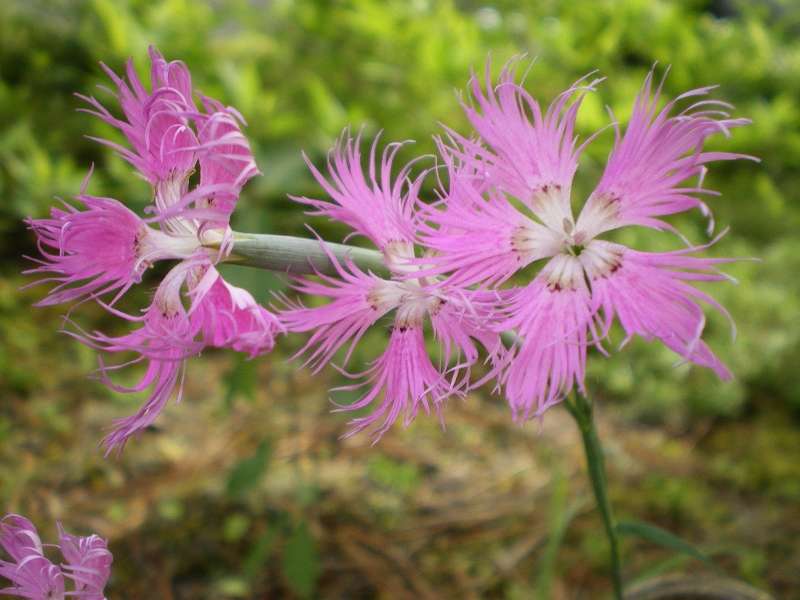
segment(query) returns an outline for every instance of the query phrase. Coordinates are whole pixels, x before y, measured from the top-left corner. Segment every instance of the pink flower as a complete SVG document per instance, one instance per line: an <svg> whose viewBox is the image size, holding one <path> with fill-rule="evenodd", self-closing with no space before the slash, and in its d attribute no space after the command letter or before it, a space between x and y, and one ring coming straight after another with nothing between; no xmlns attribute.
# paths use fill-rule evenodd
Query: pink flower
<svg viewBox="0 0 800 600"><path fill-rule="evenodd" d="M153 386L150 398L135 415L115 421L115 430L104 439L107 453L116 448L121 452L128 438L150 425L165 407L177 387L176 403L181 400L186 359L199 354L206 347L226 348L247 353L251 358L271 352L276 335L285 332L285 328L274 315L259 305L248 292L225 282L202 252L175 266L165 277L156 290L151 304L142 316L136 317L113 311L129 320L140 322L142 327L120 337L110 337L98 332L73 334L85 343L98 349L114 353L134 352L140 355L127 363L108 367L101 362L99 380L119 392L137 392ZM148 362L147 370L137 385L128 388L113 384L108 373L144 360ZM189 290L186 294L191 304L188 311L183 304L181 290L185 285Z"/></svg>
<svg viewBox="0 0 800 600"><path fill-rule="evenodd" d="M190 322L199 330L200 338L205 345L221 348L228 348L248 354L252 359L272 349L276 335L285 331L276 317L258 304L249 292L227 283L212 265L200 264L192 268L187 277L192 305L188 314Z"/></svg>
<svg viewBox="0 0 800 600"><path fill-rule="evenodd" d="M104 69L117 87L117 95L125 119L117 119L93 97L79 96L92 105L95 110L89 111L122 131L131 143L132 149L101 139L96 140L115 149L126 160L138 169L143 177L153 185L169 180L173 173L185 174L192 170L196 161L195 152L198 145L196 133L191 126L191 120L199 114L192 98L193 92L190 74L182 62L167 63L152 46L150 52L152 64L151 73L152 92L148 92L136 74L131 59L126 66L127 82L102 64Z"/></svg>
<svg viewBox="0 0 800 600"><path fill-rule="evenodd" d="M147 256L152 250L147 243L149 229L143 220L117 200L82 195L77 198L88 210L80 211L64 202L64 209L51 208L51 219L29 219L29 225L37 235L39 248L44 260L35 259L41 266L26 273L55 274L37 282L57 282L57 284L38 305L50 305L107 293L118 289L120 296L134 284L141 282L142 275L150 263ZM106 251L101 253L97 249L101 247Z"/></svg>
<svg viewBox="0 0 800 600"><path fill-rule="evenodd" d="M33 600L62 600L67 596L78 596L92 600L103 600L103 590L109 577L112 556L107 547L107 542L95 535L78 537L67 534L58 523L61 553L67 562L59 567L44 556L44 547L33 524L21 516L9 514L0 523L0 544L12 560L8 561L0 560L0 575L10 581L13 586L0 589L0 593L14 595ZM75 591L65 591L65 577L73 582Z"/></svg>
<svg viewBox="0 0 800 600"><path fill-rule="evenodd" d="M363 174L359 149L360 136L353 140L346 131L329 158L330 182L312 166L312 171L333 201L299 198L295 200L313 206L315 212L350 225L356 234L364 235L377 246L392 274L390 280L362 271L349 260L338 266L339 278L320 276L316 281L293 277L293 287L300 292L331 299L325 306L310 308L283 298L288 310L282 313L282 320L290 331L313 332L309 341L299 354L309 353L307 361L316 372L333 359L339 349L346 345L345 365L355 345L367 330L385 316L393 312L390 339L386 350L364 373L345 375L365 381L339 389L367 389L360 399L341 410L357 409L380 402L374 414L351 421L350 435L381 421L373 432L380 437L398 417L406 427L422 408L428 415L435 409L441 421L444 402L451 395L462 396L468 388L470 368L478 361L478 343L499 355L503 350L497 334L481 326L481 322L494 305L470 297L457 288L437 286L427 278L415 276L415 242L417 193L421 179L409 180L409 164L392 181L391 170L399 145L390 145L377 166L375 140L369 157L368 178ZM425 342L425 322L429 322L440 348L438 362L431 361Z"/></svg>
<svg viewBox="0 0 800 600"><path fill-rule="evenodd" d="M730 280L715 268L728 260L688 256L708 246L692 247L673 252L643 253L597 237L608 231L629 225L676 231L659 217L695 208L709 212L695 194L708 191L686 181L704 175L706 162L744 157L735 154L701 151L707 137L749 123L743 119L728 119L722 103L707 100L697 102L676 116L670 116L678 100L705 95L710 87L687 92L658 111L656 107L662 89L652 90L652 73L646 78L624 136L616 124L616 142L603 177L575 221L571 207L571 184L583 146L576 148L574 125L581 99L598 81L568 89L543 114L537 102L514 81L514 61L506 66L495 89L487 78L485 92L476 76L472 81L473 104L463 107L479 137L469 139L450 131L450 144L440 144L450 173L450 189L436 209L426 210L423 242L442 256L425 274L449 274L444 283L493 289L530 264L543 259L548 261L528 285L506 291L506 306L491 327L498 331L516 330L519 340L514 358L500 375L516 419L538 416L576 387L583 394L587 347L592 344L605 353L601 345L616 315L626 334L623 344L636 334L650 341L660 339L686 361L709 367L725 380L732 376L701 339L705 321L699 300L725 313L717 303L691 286L691 282Z"/></svg>
<svg viewBox="0 0 800 600"><path fill-rule="evenodd" d="M142 326L129 334L114 338L98 332L73 334L87 344L112 353L135 352L140 356L119 366L107 366L101 362L99 379L120 392L140 391L153 385L151 397L137 415L116 422L116 430L105 439L106 449L122 448L127 438L153 422L177 387L180 400L185 360L208 346L236 349L253 357L271 351L275 335L285 331L275 316L257 304L250 294L223 281L214 266L232 247L229 220L243 185L258 172L250 148L239 127L242 116L212 99L201 97L202 111L195 105L189 72L182 63L167 63L152 47L151 92L138 79L130 61L127 66L127 81L105 68L115 83L124 118L118 120L94 98L84 98L94 107L90 112L123 131L132 148L100 140L118 151L153 187L153 204L146 209L152 216L143 219L116 200L86 195L85 185L77 199L87 210L80 210L68 204L51 210L51 219L29 219L29 225L37 235L43 258L31 273L46 275L42 280L57 283L40 305L94 298L116 315ZM115 301L133 285L139 283L146 268L161 260L179 260L157 288L151 306L140 315L127 315L114 308ZM117 387L107 378L110 371L144 360L149 362L141 382L130 388ZM191 188L190 176L199 168L199 182ZM111 291L117 294L107 301L99 298Z"/></svg>
<svg viewBox="0 0 800 600"><path fill-rule="evenodd" d="M110 574L110 568L113 558L107 547L107 541L94 534L87 537L79 537L66 533L59 522L58 527L61 552L67 562L62 568L66 575L74 581L75 587L74 594L90 600L104 600L103 591Z"/></svg>

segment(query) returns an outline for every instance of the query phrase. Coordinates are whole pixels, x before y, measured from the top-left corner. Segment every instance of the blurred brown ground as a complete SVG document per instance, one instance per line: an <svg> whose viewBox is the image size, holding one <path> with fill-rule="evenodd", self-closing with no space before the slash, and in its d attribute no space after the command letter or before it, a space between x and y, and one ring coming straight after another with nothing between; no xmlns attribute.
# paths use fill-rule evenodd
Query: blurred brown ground
<svg viewBox="0 0 800 600"><path fill-rule="evenodd" d="M551 596L554 600L605 598L610 592L601 522L590 501L579 438L566 410L550 409L539 432L536 422L515 426L503 398L476 393L447 407L443 432L436 418L420 416L406 431L397 425L374 445L367 434L342 440L349 414L330 414L327 389L339 382L331 369L316 377L280 360L290 349L257 360L257 386L254 400L236 397L227 405L225 378L233 366L232 355L213 351L189 362L183 399L178 406L170 404L156 422L158 428L130 441L119 459L95 451L109 423L136 410L136 405L85 379L95 355L70 338L55 334L44 336L40 347L23 358L38 375L29 390L6 389L2 452L3 488L8 510L26 515L39 526L43 538L55 539L55 520L74 533L107 536L115 559L108 600L254 598L295 598L279 566L285 539L280 537L254 576L241 585L243 564L264 532L281 519L307 522L319 545L321 572L315 599L532 598L550 525L553 480L565 479L569 488L561 510L577 511L557 554ZM649 428L627 421L622 407L598 400L598 420L607 455L616 516L654 521L708 552L728 574L743 577L784 599L796 598L800 583L800 505L792 501L796 455L786 455L786 472L759 471L762 454L788 452L799 443L796 424L771 422L768 414L738 420L694 422L689 429ZM625 578L632 581L652 567L703 572L704 567L643 542L625 540ZM248 455L268 436L275 446L269 469L255 490L237 496L225 492L229 469ZM35 317L46 327L57 312L46 308ZM788 486L784 493L773 484L783 476Z"/></svg>

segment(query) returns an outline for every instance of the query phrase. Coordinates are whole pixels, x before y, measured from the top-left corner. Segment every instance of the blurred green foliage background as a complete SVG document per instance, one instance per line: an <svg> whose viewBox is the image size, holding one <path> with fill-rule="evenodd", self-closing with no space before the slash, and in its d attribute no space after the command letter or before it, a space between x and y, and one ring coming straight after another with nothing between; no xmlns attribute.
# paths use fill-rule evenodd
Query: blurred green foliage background
<svg viewBox="0 0 800 600"><path fill-rule="evenodd" d="M641 423L681 425L699 417L735 417L755 411L776 411L796 419L800 411L800 145L800 6L793 0L544 0L540 1L414 0L5 0L0 3L0 333L0 388L6 393L29 395L42 384L34 358L47 353L58 324L53 312L38 313L28 305L44 293L39 288L19 294L18 286L31 281L18 275L37 251L22 219L45 216L56 198L75 195L93 164L90 193L111 196L142 209L151 192L124 161L86 136L122 141L111 127L79 110L87 105L74 94L94 95L115 111L113 98L97 87L110 83L99 62L120 73L131 56L141 77L147 81L151 43L168 59L186 62L198 90L236 108L247 121L246 132L263 175L247 184L233 219L238 230L307 235L303 211L286 196L319 194L300 152L320 164L344 127L363 128L367 142L382 130L382 142L416 140L402 151L404 160L436 150L431 136L440 133L440 122L467 134L468 127L458 101L473 68L483 72L490 53L495 74L510 57L523 53L532 64L525 87L544 105L579 78L594 70L607 79L585 100L577 123L581 140L610 123L606 106L624 123L646 74L654 65L658 78L668 70L665 99L699 86L718 85L710 97L734 104L733 116L753 119L753 125L712 140L709 148L758 156L762 162L739 161L713 164L704 185L722 195L708 198L718 231L730 229L708 254L748 259L725 267L740 284L716 284L707 290L729 310L739 332L734 345L726 319L710 313L706 340L736 375L736 381L722 384L708 371L683 365L673 369L676 357L663 346L636 341L610 358L592 357L590 383ZM614 136L610 129L599 136L581 159L576 203L598 179ZM231 270L230 277L266 300L275 281L260 274ZM630 230L624 240L643 249L678 247L679 239ZM674 220L695 244L708 241L702 215L685 215ZM81 318L91 328L107 324L109 318L88 308ZM338 242L343 231L312 220L315 228ZM88 373L94 359L77 350ZM432 177L425 194L433 195Z"/></svg>

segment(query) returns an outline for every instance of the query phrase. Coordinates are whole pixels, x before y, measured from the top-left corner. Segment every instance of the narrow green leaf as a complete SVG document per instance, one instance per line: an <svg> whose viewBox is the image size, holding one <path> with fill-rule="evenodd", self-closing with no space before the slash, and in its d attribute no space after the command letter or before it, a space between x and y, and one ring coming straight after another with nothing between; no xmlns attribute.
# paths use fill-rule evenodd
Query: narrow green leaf
<svg viewBox="0 0 800 600"><path fill-rule="evenodd" d="M638 537L666 547L676 552L685 554L701 562L719 574L724 575L724 573L705 555L688 543L669 532L663 529L647 523L636 521L626 521L615 524L615 531L621 535L630 535Z"/></svg>
<svg viewBox="0 0 800 600"><path fill-rule="evenodd" d="M567 506L568 485L569 479L560 475L555 475L551 483L552 491L548 515L549 525L546 544L541 552L541 559L536 584L535 600L549 600L551 596L551 588L556 566L557 554L569 524L577 514L587 503L586 498L579 498Z"/></svg>
<svg viewBox="0 0 800 600"><path fill-rule="evenodd" d="M254 546L248 552L242 565L242 574L248 581L253 579L266 562L281 532L283 525L283 519L279 519L277 522L265 530Z"/></svg>
<svg viewBox="0 0 800 600"><path fill-rule="evenodd" d="M310 598L315 590L321 567L317 542L310 530L306 521L299 521L293 531L284 548L283 567L284 574L294 592L302 598Z"/></svg>
<svg viewBox="0 0 800 600"><path fill-rule="evenodd" d="M259 444L255 454L240 461L233 466L228 473L226 489L228 494L233 495L239 495L251 490L257 486L268 467L271 458L272 450L272 440L266 439Z"/></svg>

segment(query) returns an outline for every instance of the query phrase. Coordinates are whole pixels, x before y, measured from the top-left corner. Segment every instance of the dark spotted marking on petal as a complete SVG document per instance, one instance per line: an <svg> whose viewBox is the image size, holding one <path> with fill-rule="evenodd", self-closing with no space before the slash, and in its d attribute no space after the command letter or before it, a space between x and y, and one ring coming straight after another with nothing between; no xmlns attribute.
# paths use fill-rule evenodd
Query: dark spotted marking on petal
<svg viewBox="0 0 800 600"><path fill-rule="evenodd" d="M603 205L606 207L612 207L613 205L621 202L621 198L619 195L608 193L602 195Z"/></svg>
<svg viewBox="0 0 800 600"><path fill-rule="evenodd" d="M447 300L439 298L435 298L436 305L428 308L428 312L431 317L435 316L442 308L447 302Z"/></svg>
<svg viewBox="0 0 800 600"><path fill-rule="evenodd" d="M540 189L540 191L546 194L550 191L551 187L556 191L561 191L562 187L560 184L544 184Z"/></svg>
<svg viewBox="0 0 800 600"><path fill-rule="evenodd" d="M619 253L606 252L602 257L604 263L600 266L595 267L591 280L605 279L611 276L622 268L622 255Z"/></svg>
<svg viewBox="0 0 800 600"><path fill-rule="evenodd" d="M530 245L533 236L529 230L524 226L518 226L512 233L510 241L510 247L515 256L517 262L521 262L523 258L524 249Z"/></svg>

